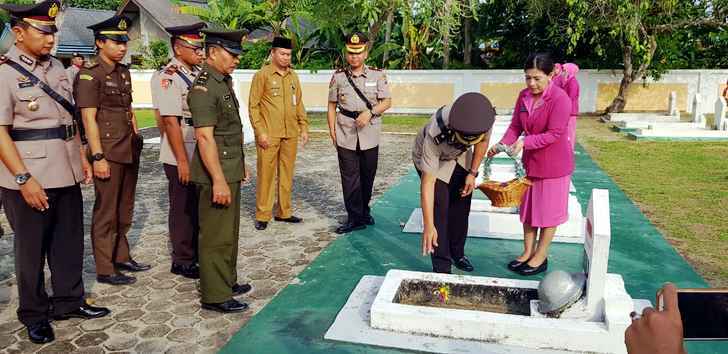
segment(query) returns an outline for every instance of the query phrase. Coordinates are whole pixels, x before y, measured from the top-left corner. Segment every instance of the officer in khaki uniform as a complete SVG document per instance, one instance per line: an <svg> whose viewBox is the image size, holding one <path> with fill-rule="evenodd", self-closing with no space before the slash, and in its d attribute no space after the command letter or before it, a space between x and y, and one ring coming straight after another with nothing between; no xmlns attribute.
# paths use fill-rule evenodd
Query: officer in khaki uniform
<svg viewBox="0 0 728 354"><path fill-rule="evenodd" d="M137 130L135 117L132 110L131 79L128 67L120 63L126 53L128 37L126 30L132 23L126 16L115 16L103 22L87 27L93 31L99 54L95 64L84 67L77 76L74 93L77 104L81 111L89 143L89 155L94 171L95 200L92 222L92 239L98 282L114 285L132 284L136 278L122 274L120 269L134 272L148 270L151 266L135 262L130 256L127 234L131 226L141 150L143 141Z"/></svg>
<svg viewBox="0 0 728 354"><path fill-rule="evenodd" d="M242 125L239 114L239 103L235 95L231 74L239 63L239 56L242 51L243 31L218 31L204 30L207 59L188 94L188 100L197 139L197 145L191 163L191 180L198 187L200 289L202 308L225 313L244 311L249 306L232 298L252 290L249 284L237 285L237 262L240 214L240 195L241 181L249 181L249 172L244 162Z"/></svg>
<svg viewBox="0 0 728 354"><path fill-rule="evenodd" d="M18 318L26 327L29 339L35 343L46 343L54 340L54 334L48 319L63 320L74 317L84 319L102 317L109 313L108 309L89 306L84 300L84 287L82 277L84 237L82 196L79 182L90 183L90 165L84 163L79 134L71 113L75 110L71 93L72 88L61 62L49 55L56 33L55 18L61 5L59 0L51 0L32 5L0 5L11 14L11 25L17 41L5 56L0 57L0 159L0 185L6 214L14 233L15 268L19 299ZM44 269L46 260L50 269L53 294L50 298L46 293Z"/></svg>
<svg viewBox="0 0 728 354"><path fill-rule="evenodd" d="M296 155L299 135L304 146L308 141L308 122L302 99L301 85L297 75L290 67L291 50L292 46L291 40L283 37L275 37L272 44L271 57L271 64L265 66L254 75L249 98L249 113L257 144L256 226L259 231L265 229L272 216L273 203L277 192L278 200L275 220L292 223L300 223L302 219L292 215L291 196Z"/></svg>
<svg viewBox="0 0 728 354"><path fill-rule="evenodd" d="M491 129L495 119L495 111L489 100L480 93L471 92L461 95L452 104L439 108L416 137L412 155L415 167L421 179L421 207L423 211L424 228L422 243L422 253L431 255L433 271L439 273L450 273L453 264L460 270L471 272L474 268L464 253L465 244L468 230L468 219L472 196L479 167L487 150Z"/></svg>
<svg viewBox="0 0 728 354"><path fill-rule="evenodd" d="M335 72L329 86L328 122L331 138L337 149L345 205L348 216L347 221L335 230L341 234L375 224L369 206L378 162L378 149L381 127L381 116L391 105L391 98L386 76L383 71L371 68L364 64L368 55L367 44L368 40L364 34L357 32L348 36L346 42L346 57L349 67Z"/></svg>
<svg viewBox="0 0 728 354"><path fill-rule="evenodd" d="M188 92L198 73L198 65L202 63L204 46L199 31L205 26L204 22L192 25L164 28L172 36L171 43L175 55L167 65L156 76L152 87L154 106L161 116L164 130L160 150L160 159L169 182L169 196L170 202L168 222L170 239L172 243L172 273L194 279L199 278L199 269L197 263L197 242L198 238L196 189L190 182L190 161L195 148L195 135L190 112L187 102Z"/></svg>

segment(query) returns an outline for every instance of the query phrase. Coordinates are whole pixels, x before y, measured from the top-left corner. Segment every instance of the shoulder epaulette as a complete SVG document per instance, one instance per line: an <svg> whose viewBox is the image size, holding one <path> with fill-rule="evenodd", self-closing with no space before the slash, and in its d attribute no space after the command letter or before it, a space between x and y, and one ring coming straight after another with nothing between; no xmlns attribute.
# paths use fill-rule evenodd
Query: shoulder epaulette
<svg viewBox="0 0 728 354"><path fill-rule="evenodd" d="M345 69L341 68L338 69L334 72L337 73L341 73L345 72Z"/></svg>
<svg viewBox="0 0 728 354"><path fill-rule="evenodd" d="M100 64L97 62L88 62L84 64L84 66L85 68L90 69L97 67Z"/></svg>
<svg viewBox="0 0 728 354"><path fill-rule="evenodd" d="M3 63L7 62L8 58L4 55L0 55L0 65L5 64Z"/></svg>
<svg viewBox="0 0 728 354"><path fill-rule="evenodd" d="M178 68L176 65L172 64L164 68L164 73L170 75L171 75L175 74L178 69Z"/></svg>
<svg viewBox="0 0 728 354"><path fill-rule="evenodd" d="M209 73L206 71L202 71L197 77L195 80L192 88L200 90L207 91L207 86L206 88L207 81L209 77Z"/></svg>

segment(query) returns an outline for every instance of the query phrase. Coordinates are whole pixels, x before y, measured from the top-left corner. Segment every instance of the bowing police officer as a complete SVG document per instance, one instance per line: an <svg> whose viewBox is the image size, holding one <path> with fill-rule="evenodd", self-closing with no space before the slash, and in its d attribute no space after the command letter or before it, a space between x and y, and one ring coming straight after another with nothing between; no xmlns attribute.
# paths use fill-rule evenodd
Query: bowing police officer
<svg viewBox="0 0 728 354"><path fill-rule="evenodd" d="M198 187L200 289L202 308L223 313L245 311L249 306L232 298L252 290L250 284L237 284L237 262L240 216L240 183L249 181L249 171L244 162L242 126L239 114L240 105L235 95L231 73L238 67L244 31L218 31L204 30L206 49L206 61L188 94L188 100L197 139L197 146L192 159L190 179Z"/></svg>
<svg viewBox="0 0 728 354"><path fill-rule="evenodd" d="M470 273L474 268L465 254L465 245L468 229L468 220L472 196L479 167L487 150L491 129L495 119L495 111L489 100L481 94L472 92L461 95L451 104L439 108L416 137L412 155L414 164L421 180L421 207L423 212L424 228L422 239L422 253L431 255L433 271L439 273L450 273L453 264L459 269Z"/></svg>
<svg viewBox="0 0 728 354"><path fill-rule="evenodd" d="M171 41L174 57L155 77L157 81L153 86L155 106L159 112L164 130L160 150L160 159L169 183L169 199L170 203L168 220L169 234L172 245L172 273L195 279L200 277L197 262L197 250L198 234L196 189L190 181L190 161L195 148L195 135L187 99L188 93L193 81L199 73L198 65L202 64L204 47L200 31L205 26L204 22L192 25L164 28L172 37Z"/></svg>
<svg viewBox="0 0 728 354"><path fill-rule="evenodd" d="M59 0L49 0L33 5L0 5L11 14L12 29L16 38L15 44L5 56L0 57L0 160L0 183L6 215L14 232L15 267L19 299L18 318L26 327L29 339L35 343L46 343L54 340L54 332L49 322L51 318L57 321L73 318L97 318L110 314L108 309L89 305L84 299L84 287L82 277L84 239L81 182L90 182L91 174L88 162L84 163L79 132L73 118L74 107L71 92L72 87L61 62L49 55L54 43L56 30L55 19L61 5ZM45 289L44 268L46 261L50 269L53 295L49 297Z"/></svg>
<svg viewBox="0 0 728 354"><path fill-rule="evenodd" d="M346 42L346 57L349 67L335 72L329 85L328 124L331 138L337 150L345 205L347 213L347 221L335 230L341 234L364 228L368 225L374 225L375 221L371 215L369 205L378 163L378 156L381 127L381 115L391 107L391 97L385 73L364 64L368 55L367 38L364 34L357 32L348 36Z"/></svg>
<svg viewBox="0 0 728 354"><path fill-rule="evenodd" d="M137 130L136 120L132 110L131 79L128 67L120 63L126 54L128 40L127 29L131 24L131 20L124 16L115 16L97 24L87 27L93 31L98 52L96 62L83 68L77 76L74 93L77 104L81 111L89 144L89 156L93 166L95 194L91 232L98 282L107 284L122 285L134 283L137 278L123 274L121 270L135 272L147 270L151 267L131 259L127 235L131 226L141 150L143 141Z"/></svg>

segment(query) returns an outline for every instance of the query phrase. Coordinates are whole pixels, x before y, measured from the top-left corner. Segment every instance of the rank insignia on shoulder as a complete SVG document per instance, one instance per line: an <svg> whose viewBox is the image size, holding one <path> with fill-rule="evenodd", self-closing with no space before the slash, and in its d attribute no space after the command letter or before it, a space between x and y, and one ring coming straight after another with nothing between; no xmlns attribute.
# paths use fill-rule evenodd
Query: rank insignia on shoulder
<svg viewBox="0 0 728 354"><path fill-rule="evenodd" d="M86 74L80 74L79 77L80 80L84 80L93 81L93 76Z"/></svg>
<svg viewBox="0 0 728 354"><path fill-rule="evenodd" d="M34 60L24 55L20 55L19 57L21 61L28 65L32 65L34 62Z"/></svg>
<svg viewBox="0 0 728 354"><path fill-rule="evenodd" d="M170 75L174 74L178 69L176 65L172 64L165 68L164 73Z"/></svg>
<svg viewBox="0 0 728 354"><path fill-rule="evenodd" d="M194 88L192 89L199 90L205 92L209 91L208 90L205 86L197 85L196 85L192 87Z"/></svg>
<svg viewBox="0 0 728 354"><path fill-rule="evenodd" d="M0 58L0 64L5 64L3 63L7 62L8 58L4 55L1 55Z"/></svg>

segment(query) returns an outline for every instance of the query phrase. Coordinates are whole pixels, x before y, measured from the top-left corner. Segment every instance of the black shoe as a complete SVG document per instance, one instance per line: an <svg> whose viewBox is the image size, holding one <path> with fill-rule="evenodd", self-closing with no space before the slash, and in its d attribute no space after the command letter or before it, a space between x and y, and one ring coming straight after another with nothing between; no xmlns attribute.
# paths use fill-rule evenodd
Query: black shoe
<svg viewBox="0 0 728 354"><path fill-rule="evenodd" d="M97 282L102 283L113 285L128 285L132 284L136 282L136 277L128 276L122 273L117 273L112 275L97 275Z"/></svg>
<svg viewBox="0 0 728 354"><path fill-rule="evenodd" d="M366 227L367 226L361 223L356 223L349 221L346 222L346 223L338 227L335 231L338 234L343 234L351 232L357 230L365 229Z"/></svg>
<svg viewBox="0 0 728 354"><path fill-rule="evenodd" d="M515 272L516 271L524 265L530 260L530 258L524 261L518 261L517 259L512 261L507 265L508 269Z"/></svg>
<svg viewBox="0 0 728 354"><path fill-rule="evenodd" d="M71 312L65 314L59 315L54 315L53 319L58 321L67 320L72 318L91 319L103 317L109 314L110 312L109 308L91 306L85 301L79 308Z"/></svg>
<svg viewBox="0 0 728 354"><path fill-rule="evenodd" d="M177 264L173 263L170 272L174 274L179 275L191 279L199 279L200 275L199 274L199 268L196 264L184 265Z"/></svg>
<svg viewBox="0 0 728 354"><path fill-rule="evenodd" d="M151 266L146 264L140 263L137 262L131 259L129 261L121 263L115 263L115 266L120 269L132 272L138 272L145 271L151 269Z"/></svg>
<svg viewBox="0 0 728 354"><path fill-rule="evenodd" d="M364 224L371 226L371 225L375 225L375 221L373 217L370 215L366 216L363 219Z"/></svg>
<svg viewBox="0 0 728 354"><path fill-rule="evenodd" d="M467 257L464 256L458 260L454 262L454 264L457 268L466 272L471 272L475 269Z"/></svg>
<svg viewBox="0 0 728 354"><path fill-rule="evenodd" d="M239 296L244 294L247 293L252 290L252 286L251 285L246 283L247 284L235 284L232 288L232 295L235 296Z"/></svg>
<svg viewBox="0 0 728 354"><path fill-rule="evenodd" d="M258 230L264 230L267 228L268 224L268 222L264 221L257 221L256 219L255 224L255 228Z"/></svg>
<svg viewBox="0 0 728 354"><path fill-rule="evenodd" d="M38 344L42 344L52 342L55 338L53 330L49 322L47 321L43 321L32 325L26 326L28 336L31 342Z"/></svg>
<svg viewBox="0 0 728 354"><path fill-rule="evenodd" d="M218 312L227 313L241 312L247 310L249 306L245 303L242 303L234 299L231 299L221 303L212 304L208 303L201 303L201 307L204 309L210 310Z"/></svg>
<svg viewBox="0 0 728 354"><path fill-rule="evenodd" d="M291 216L287 218L274 217L276 218L274 218L275 221L293 223L299 223L303 221L303 219L295 216Z"/></svg>
<svg viewBox="0 0 728 354"><path fill-rule="evenodd" d="M532 267L526 263L520 268L517 271L518 274L525 276L529 276L538 274L543 272L547 270L548 266L548 259L545 259L543 263L537 267Z"/></svg>

